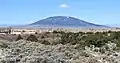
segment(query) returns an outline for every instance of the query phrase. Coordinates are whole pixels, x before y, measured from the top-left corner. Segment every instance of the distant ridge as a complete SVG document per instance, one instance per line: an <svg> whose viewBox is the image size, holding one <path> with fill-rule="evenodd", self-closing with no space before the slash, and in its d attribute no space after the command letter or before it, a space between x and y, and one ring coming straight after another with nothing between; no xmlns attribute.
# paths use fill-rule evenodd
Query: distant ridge
<svg viewBox="0 0 120 63"><path fill-rule="evenodd" d="M30 26L34 26L38 27L36 26L42 27L40 26L47 27L47 26L50 27L101 27L99 28L103 27L107 27L109 26L100 25L87 22L83 20L78 19L73 17L63 16L52 16L54 17L49 17L38 21L28 25Z"/></svg>

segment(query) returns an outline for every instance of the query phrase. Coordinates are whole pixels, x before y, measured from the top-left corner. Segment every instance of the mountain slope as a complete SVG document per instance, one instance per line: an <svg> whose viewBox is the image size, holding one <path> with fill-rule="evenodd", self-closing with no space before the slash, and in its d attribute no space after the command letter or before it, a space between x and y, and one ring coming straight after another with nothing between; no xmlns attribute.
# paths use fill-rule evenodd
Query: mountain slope
<svg viewBox="0 0 120 63"><path fill-rule="evenodd" d="M70 27L68 26L73 27L105 27L107 26L99 25L95 24L84 21L73 17L61 16L52 16L54 17L49 17L45 19L43 19L34 23L30 24L31 25L45 26L65 26Z"/></svg>

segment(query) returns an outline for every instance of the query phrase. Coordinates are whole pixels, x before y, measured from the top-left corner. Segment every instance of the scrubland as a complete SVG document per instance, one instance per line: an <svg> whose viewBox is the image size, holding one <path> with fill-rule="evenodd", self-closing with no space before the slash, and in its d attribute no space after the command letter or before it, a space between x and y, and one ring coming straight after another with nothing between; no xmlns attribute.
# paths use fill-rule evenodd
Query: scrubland
<svg viewBox="0 0 120 63"><path fill-rule="evenodd" d="M18 40L11 40L7 39L9 38L8 36L6 40L5 37L2 36L1 40L0 41L0 63L120 63L120 33L119 31L115 32L110 31L106 32L95 32L97 33L89 32L86 33L82 32L75 33L71 32L55 31L51 32L48 32L40 34L28 35L16 35L17 38L13 38ZM12 35L10 36L12 37Z"/></svg>

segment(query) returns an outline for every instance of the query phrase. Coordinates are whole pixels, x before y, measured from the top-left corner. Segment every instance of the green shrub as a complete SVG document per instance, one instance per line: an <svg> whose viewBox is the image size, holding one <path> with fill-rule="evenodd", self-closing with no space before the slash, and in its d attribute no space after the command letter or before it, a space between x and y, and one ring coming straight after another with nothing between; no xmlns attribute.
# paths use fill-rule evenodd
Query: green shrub
<svg viewBox="0 0 120 63"><path fill-rule="evenodd" d="M120 47L120 32L113 31L103 32L95 32L97 33L89 32L85 33L81 32L76 33L70 32L64 33L66 32L60 31L54 31L53 33L61 34L58 36L61 37L60 43L62 44L66 44L69 43L73 45L78 44L80 44L80 47L83 47L93 45L96 47L101 47L105 45L107 43L109 42L107 41L110 41L114 43L119 47ZM108 37L108 32L110 34Z"/></svg>
<svg viewBox="0 0 120 63"><path fill-rule="evenodd" d="M46 40L43 40L42 39L41 44L50 45L51 43L50 42Z"/></svg>
<svg viewBox="0 0 120 63"><path fill-rule="evenodd" d="M36 36L35 35L31 35L26 39L29 41L33 41L37 42L38 40Z"/></svg>
<svg viewBox="0 0 120 63"><path fill-rule="evenodd" d="M16 39L16 41L23 39L20 34L19 34Z"/></svg>
<svg viewBox="0 0 120 63"><path fill-rule="evenodd" d="M58 31L54 30L53 33L60 33Z"/></svg>
<svg viewBox="0 0 120 63"><path fill-rule="evenodd" d="M0 44L0 48L7 48L9 46L5 43L1 42Z"/></svg>

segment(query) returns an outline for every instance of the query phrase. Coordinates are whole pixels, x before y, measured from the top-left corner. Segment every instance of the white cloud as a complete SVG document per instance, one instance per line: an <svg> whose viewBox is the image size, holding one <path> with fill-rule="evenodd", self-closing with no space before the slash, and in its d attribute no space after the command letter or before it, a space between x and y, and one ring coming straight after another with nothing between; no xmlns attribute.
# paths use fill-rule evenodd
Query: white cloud
<svg viewBox="0 0 120 63"><path fill-rule="evenodd" d="M60 7L62 8L66 8L71 7L69 5L65 4L61 4Z"/></svg>

